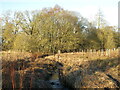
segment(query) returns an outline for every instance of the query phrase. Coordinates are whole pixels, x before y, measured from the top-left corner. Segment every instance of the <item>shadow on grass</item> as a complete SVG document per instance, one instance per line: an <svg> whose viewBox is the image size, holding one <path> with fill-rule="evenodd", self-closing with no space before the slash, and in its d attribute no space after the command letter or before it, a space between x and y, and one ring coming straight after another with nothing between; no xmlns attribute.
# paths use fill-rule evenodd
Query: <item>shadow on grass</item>
<svg viewBox="0 0 120 90"><path fill-rule="evenodd" d="M119 62L120 58L110 58L112 59L97 60L99 59L95 60L90 60L81 64L82 65L77 66L78 70L76 71L71 71L70 73L70 70L66 71L65 70L64 68L60 70L60 80L62 83L64 85L70 88L76 88L87 87L91 87L92 89L92 86L104 88L108 87L106 88L108 88L112 86L113 85L108 85L106 83L108 80L108 83L110 78L112 81L112 83L114 83L113 87L118 88L120 83L117 79L113 79L109 77L107 77L109 76L105 74L106 71L119 65ZM105 79L103 80L101 79L100 81L99 77ZM67 74L62 73L64 72L68 72ZM97 85L93 85L94 82ZM117 80L117 82L113 81L115 80ZM95 73L98 72L97 74Z"/></svg>
<svg viewBox="0 0 120 90"><path fill-rule="evenodd" d="M88 61L89 65L88 69L87 67L88 74L92 74L96 72L97 71L105 72L107 70L118 65L119 65L118 59L120 58L112 58L114 59L109 59L99 60L99 59L92 61L94 60ZM90 70L91 70L91 71L90 72Z"/></svg>
<svg viewBox="0 0 120 90"><path fill-rule="evenodd" d="M60 66L63 65L58 62L51 60L42 58L38 58L38 59L39 60L35 61L36 60L32 61L24 59L18 59L14 61L8 61L6 60L2 61L2 87L3 89L10 88L8 89L12 88L16 89L16 88L20 89L25 88L52 88L52 86L47 82L52 75L59 67L60 64Z"/></svg>

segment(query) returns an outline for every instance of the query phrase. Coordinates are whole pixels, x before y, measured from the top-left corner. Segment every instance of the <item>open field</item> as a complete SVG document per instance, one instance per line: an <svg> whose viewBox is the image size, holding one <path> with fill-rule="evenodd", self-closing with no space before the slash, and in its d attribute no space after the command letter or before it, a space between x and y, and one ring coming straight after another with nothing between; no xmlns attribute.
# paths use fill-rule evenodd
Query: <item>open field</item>
<svg viewBox="0 0 120 90"><path fill-rule="evenodd" d="M118 69L120 67L119 63L119 59L120 59L118 50L113 50L109 52L111 53L105 52L99 52L101 51L95 52L80 52L68 53L64 53L47 56L45 58L41 58L39 55L39 58L32 58L32 54L31 53L23 52L4 52L0 53L2 54L2 83L3 83L2 87L5 88L20 88L18 89L27 88L53 88L52 84L54 84L50 82L51 76L52 78L55 74L55 78L59 79L59 80L63 87L60 88L66 87L69 88L118 88L120 83L120 81Z"/></svg>
<svg viewBox="0 0 120 90"><path fill-rule="evenodd" d="M53 56L45 57L48 58L54 59L62 63L63 63L63 67L60 72L60 79L63 84L68 86L72 88L114 88L119 87L120 81L119 77L118 68L120 67L119 62L119 60L118 55L119 55L118 51L112 51L110 56L105 54L107 53L106 52L100 53L102 52L89 52L67 53ZM110 76L111 76L119 81L118 82L117 84L115 83L118 81L114 81ZM59 60L58 58L59 55Z"/></svg>

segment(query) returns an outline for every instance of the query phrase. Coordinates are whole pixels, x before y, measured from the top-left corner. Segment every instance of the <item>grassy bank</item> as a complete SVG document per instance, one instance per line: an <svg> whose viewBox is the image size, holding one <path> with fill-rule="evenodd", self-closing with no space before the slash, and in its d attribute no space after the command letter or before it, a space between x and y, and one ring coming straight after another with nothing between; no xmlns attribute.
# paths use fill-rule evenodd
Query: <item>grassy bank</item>
<svg viewBox="0 0 120 90"><path fill-rule="evenodd" d="M53 56L45 57L48 58L53 59L60 62L61 64L62 62L64 66L60 71L60 79L63 84L64 85L65 85L72 88L117 88L119 87L118 83L120 82L118 70L119 66L120 68L119 61L119 53L116 49L116 51L111 51L109 56L106 52L84 52L66 53ZM113 77L113 78L117 80L118 81L116 81L109 77L109 75Z"/></svg>
<svg viewBox="0 0 120 90"><path fill-rule="evenodd" d="M120 79L119 78L118 68L120 67L119 62L118 62L120 58L119 59L119 54L117 50L115 51L111 51L109 55L107 52L84 52L64 53L54 55L46 56L45 58L41 58L41 56L37 57L38 58L33 58L31 53L25 52L3 52L1 53L2 59L2 83L3 83L2 87L5 88L20 88L18 89L27 88L52 88L52 87L48 81L51 78L52 74L59 71L59 77L60 81L64 86L72 88L118 88Z"/></svg>

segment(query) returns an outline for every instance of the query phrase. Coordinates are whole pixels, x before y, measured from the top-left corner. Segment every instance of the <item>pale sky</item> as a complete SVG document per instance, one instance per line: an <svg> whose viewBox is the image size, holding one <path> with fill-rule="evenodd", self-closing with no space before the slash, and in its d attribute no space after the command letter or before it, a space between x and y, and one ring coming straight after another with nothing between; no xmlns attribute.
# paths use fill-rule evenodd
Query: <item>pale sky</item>
<svg viewBox="0 0 120 90"><path fill-rule="evenodd" d="M109 25L113 25L117 26L118 24L118 4L119 0L0 0L0 14L5 11L8 10L23 10L21 11L28 10L41 10L42 8L49 7L54 7L56 4L60 6L66 10L70 10L79 12L82 16L86 18L90 21L94 20L95 16L99 9L101 9L101 11L102 11L105 18L108 22Z"/></svg>

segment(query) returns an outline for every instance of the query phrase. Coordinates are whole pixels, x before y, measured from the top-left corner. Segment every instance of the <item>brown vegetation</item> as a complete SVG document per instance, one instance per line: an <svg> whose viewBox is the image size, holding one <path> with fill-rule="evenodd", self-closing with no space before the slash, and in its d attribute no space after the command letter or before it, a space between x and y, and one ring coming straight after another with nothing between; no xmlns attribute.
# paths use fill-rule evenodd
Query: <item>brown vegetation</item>
<svg viewBox="0 0 120 90"><path fill-rule="evenodd" d="M11 53L2 52L2 75L3 75L2 79L3 79L2 83L3 83L2 87L5 88L20 88L18 89L27 88L52 88L51 84L49 83L48 82L48 81L52 75L54 73L59 71L59 79L62 84L63 85L70 88L118 88L119 86L120 81L118 73L118 69L120 65L119 66L118 59L119 59L118 56L119 55L117 50L112 50L109 56L106 52L102 52L102 54L100 51L96 52L80 52L68 53L64 53L48 56L44 58L40 58L36 55L33 61L32 59L31 61L31 56L35 56L33 54L25 52L9 52ZM42 54L37 54L40 55Z"/></svg>
<svg viewBox="0 0 120 90"><path fill-rule="evenodd" d="M25 88L52 88L50 84L45 80L49 80L49 79L53 73L57 68L57 62L47 59L41 58L33 59L35 60L31 61L31 56L32 54L24 52L14 52L16 53L11 52L7 53L9 52L2 52L2 77L3 75L2 80L2 87L3 89L10 88L16 89L16 88L20 89Z"/></svg>
<svg viewBox="0 0 120 90"><path fill-rule="evenodd" d="M118 77L118 69L120 66L118 60L119 60L118 56L119 54L117 50L115 51L111 51L110 55L106 54L106 52L88 52L68 53L60 54L59 56L59 60L57 57L58 55L46 57L47 58L55 59L56 60L62 63L63 63L64 67L60 70L60 80L62 83L64 85L71 88L119 88L120 80ZM109 77L107 76L110 75L115 78L118 82L115 81Z"/></svg>

